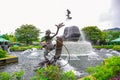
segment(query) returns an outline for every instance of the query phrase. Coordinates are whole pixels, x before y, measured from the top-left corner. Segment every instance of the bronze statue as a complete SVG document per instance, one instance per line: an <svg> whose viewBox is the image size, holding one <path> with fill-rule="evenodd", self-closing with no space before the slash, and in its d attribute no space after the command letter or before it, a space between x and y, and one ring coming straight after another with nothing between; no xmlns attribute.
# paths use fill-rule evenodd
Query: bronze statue
<svg viewBox="0 0 120 80"><path fill-rule="evenodd" d="M56 33L52 36L50 36L51 32L50 30L47 30L45 34L44 40L40 41L42 42L45 41L46 42L43 46L45 49L44 56L45 60L48 60L46 56L47 56L50 51L54 49L54 45L52 43L52 39L57 35L60 28L64 26L64 25L65 24L61 23L57 25L54 25L58 28L57 29Z"/></svg>
<svg viewBox="0 0 120 80"><path fill-rule="evenodd" d="M57 37L56 44L55 52L54 59L55 61L59 59L61 55L63 43L63 41L62 37Z"/></svg>
<svg viewBox="0 0 120 80"><path fill-rule="evenodd" d="M69 18L69 20L73 18L71 17L70 16L71 13L69 9L67 9L67 16L66 14L67 18L68 20Z"/></svg>

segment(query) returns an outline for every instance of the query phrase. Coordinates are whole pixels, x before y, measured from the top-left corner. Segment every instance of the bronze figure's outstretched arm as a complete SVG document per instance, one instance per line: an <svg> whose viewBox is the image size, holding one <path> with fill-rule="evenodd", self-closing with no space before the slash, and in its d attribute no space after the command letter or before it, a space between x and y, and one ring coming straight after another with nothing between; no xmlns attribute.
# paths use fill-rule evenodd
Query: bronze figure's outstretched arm
<svg viewBox="0 0 120 80"><path fill-rule="evenodd" d="M64 23L59 23L61 24L55 25L57 27L57 31L56 32L51 38L53 38L57 35L60 28L66 25L62 24Z"/></svg>

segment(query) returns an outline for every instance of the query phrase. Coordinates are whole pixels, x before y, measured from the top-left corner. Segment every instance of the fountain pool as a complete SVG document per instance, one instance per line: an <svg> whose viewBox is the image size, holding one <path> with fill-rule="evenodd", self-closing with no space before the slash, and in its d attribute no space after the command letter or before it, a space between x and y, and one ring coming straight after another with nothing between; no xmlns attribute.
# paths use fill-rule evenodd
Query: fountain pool
<svg viewBox="0 0 120 80"><path fill-rule="evenodd" d="M110 57L114 55L120 55L120 53L116 51L103 49L99 50L96 50L92 48L91 43L88 42L84 40L80 41L64 41L63 44L61 58L58 60L57 60L56 64L58 64L64 72L65 71L73 70L76 76L80 78L81 77L88 75L90 75L86 72L85 71L86 69L91 66L95 66L101 64L101 62L102 62L104 58L106 58ZM34 48L33 49L29 49L21 52L9 52L10 55L17 56L19 60L18 59L18 63L12 64L11 64L4 66L0 67L0 72L1 72L5 71L10 73L15 71L24 70L25 72L25 73L22 78L22 80L30 80L30 78L34 76L35 72L34 71L35 67L39 65L38 64L44 60L44 50L38 50ZM49 53L48 57L51 58L54 56L55 52L54 50Z"/></svg>
<svg viewBox="0 0 120 80"><path fill-rule="evenodd" d="M9 54L16 56L18 56L18 63L12 64L7 65L0 68L0 72L1 72L5 71L10 73L15 71L24 70L25 72L25 73L22 79L25 80L30 80L31 77L34 76L35 72L32 70L36 69L34 67L38 65L38 63L39 63L44 60L43 54L43 50L36 50L32 52L30 51L32 50L25 50L27 51L19 52L12 52ZM62 60L58 60L58 63L62 66L61 68L63 71L74 70L75 74L80 77L83 77L84 76L88 74L84 71L88 66L94 66L92 65L100 64L101 60L88 60L88 57L86 56L71 55L70 58L70 60L66 59L69 57L67 55L63 54L62 57L63 59ZM67 62L68 60L69 64L67 64Z"/></svg>
<svg viewBox="0 0 120 80"><path fill-rule="evenodd" d="M67 51L64 50L64 47L62 52L64 52L61 57L62 57L60 61L59 59L57 63L59 63L62 67L60 68L64 71L67 71L72 69L77 76L82 77L87 75L89 74L84 71L87 69L87 67L91 66L95 66L101 64L101 62L102 62L104 58L108 58L114 55L120 55L119 51L118 53L117 51L104 49L98 50L93 49L87 46L90 49L85 49L86 51L86 55L83 53L81 54L76 53L76 52L80 51L81 47L79 47L78 47L76 43L76 46L72 43L74 42L68 42L71 43L74 45L69 45L68 43L64 43L69 51L70 54L70 59L68 59L69 57L67 54ZM19 62L14 64L10 64L2 67L0 67L0 72L7 71L5 72L10 72L10 73L12 72L21 70L21 69L25 71L25 73L22 79L25 80L30 80L30 78L34 76L35 72L32 70L36 69L34 67L38 65L38 63L39 63L44 60L43 54L43 50L31 49L29 50L28 50L21 52L12 52L9 54L16 56L18 56ZM70 51L71 47L73 47L74 51ZM82 44L81 46L83 45L83 43L79 43L79 45ZM70 64L67 64L67 60L68 62ZM83 51L84 53L84 48L83 47ZM51 52L51 53L55 53L53 52L55 51ZM75 51L75 54L73 54L74 52ZM90 45L91 44L87 43L88 44ZM78 55L75 55L76 54ZM66 64L68 65L65 65Z"/></svg>

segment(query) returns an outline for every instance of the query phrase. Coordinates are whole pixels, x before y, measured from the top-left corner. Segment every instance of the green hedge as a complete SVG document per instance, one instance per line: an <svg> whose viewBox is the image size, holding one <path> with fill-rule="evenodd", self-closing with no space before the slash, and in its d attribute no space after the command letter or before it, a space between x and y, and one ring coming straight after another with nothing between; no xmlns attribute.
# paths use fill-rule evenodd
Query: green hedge
<svg viewBox="0 0 120 80"><path fill-rule="evenodd" d="M43 47L41 46L35 46L31 45L29 46L14 46L10 47L10 50L13 51L22 51L33 48L41 49Z"/></svg>
<svg viewBox="0 0 120 80"><path fill-rule="evenodd" d="M3 50L0 48L0 58L3 58L7 56L7 52Z"/></svg>
<svg viewBox="0 0 120 80"><path fill-rule="evenodd" d="M120 51L120 46L117 45L115 46L111 49L116 50Z"/></svg>
<svg viewBox="0 0 120 80"><path fill-rule="evenodd" d="M94 79L95 80L108 80L116 75L120 72L120 57L118 56L114 56L108 59L105 59L103 63L101 64L103 65L99 65L95 67L90 67L87 69L87 73L88 72L91 74L92 78L94 77ZM90 77L86 77L82 79L85 80L93 80L93 79L89 78Z"/></svg>
<svg viewBox="0 0 120 80"><path fill-rule="evenodd" d="M100 49L104 48L107 49L111 49L115 50L120 51L120 45L104 45L100 46L93 46L93 48Z"/></svg>
<svg viewBox="0 0 120 80"><path fill-rule="evenodd" d="M113 45L102 45L100 46L93 46L93 48L100 49L104 48L107 49L111 49L115 46Z"/></svg>

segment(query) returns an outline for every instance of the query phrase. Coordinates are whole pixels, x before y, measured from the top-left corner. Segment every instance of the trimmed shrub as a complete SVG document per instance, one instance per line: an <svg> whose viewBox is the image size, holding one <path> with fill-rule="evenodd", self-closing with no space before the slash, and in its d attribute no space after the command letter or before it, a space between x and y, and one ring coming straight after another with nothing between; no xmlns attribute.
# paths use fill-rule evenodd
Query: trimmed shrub
<svg viewBox="0 0 120 80"><path fill-rule="evenodd" d="M115 46L111 49L116 50L120 51L120 46L117 45Z"/></svg>
<svg viewBox="0 0 120 80"><path fill-rule="evenodd" d="M14 72L11 74L7 72L1 72L0 75L0 80L21 80L22 76L23 76L24 72L25 71L21 70L18 72Z"/></svg>
<svg viewBox="0 0 120 80"><path fill-rule="evenodd" d="M88 71L92 76L92 77L96 78L94 80L108 80L116 75L117 75L120 70L120 57L118 56L114 56L108 59L105 59L103 63L102 64L102 65L94 67L90 67L87 69L87 73ZM82 80L91 80L93 79L91 79L87 77L86 77Z"/></svg>
<svg viewBox="0 0 120 80"><path fill-rule="evenodd" d="M33 48L41 49L43 47L41 46L35 46L31 45L29 46L14 46L10 47L10 50L13 51L22 51Z"/></svg>
<svg viewBox="0 0 120 80"><path fill-rule="evenodd" d="M3 50L0 48L0 58L3 58L7 56L7 52Z"/></svg>
<svg viewBox="0 0 120 80"><path fill-rule="evenodd" d="M102 45L100 46L93 46L93 48L100 49L104 48L107 49L111 49L115 46L111 45Z"/></svg>
<svg viewBox="0 0 120 80"><path fill-rule="evenodd" d="M43 68L37 70L36 74L37 75L30 79L33 80L76 80L74 73L72 71L66 72L62 72L59 67L55 66L51 66L53 65Z"/></svg>

